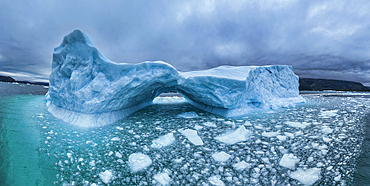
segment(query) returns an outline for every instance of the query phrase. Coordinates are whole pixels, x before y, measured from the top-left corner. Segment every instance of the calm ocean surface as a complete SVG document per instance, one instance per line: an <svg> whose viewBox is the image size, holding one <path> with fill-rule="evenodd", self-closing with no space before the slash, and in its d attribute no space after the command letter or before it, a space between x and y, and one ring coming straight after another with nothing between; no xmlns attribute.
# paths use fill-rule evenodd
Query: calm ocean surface
<svg viewBox="0 0 370 186"><path fill-rule="evenodd" d="M32 85L11 84L0 82L0 185L104 185L104 172L108 171L113 174L109 179L109 185L159 185L164 182L173 185L299 185L307 180L295 178L294 174L299 172L308 179L315 180L310 184L317 185L370 185L370 93L341 93L303 94L308 102L294 108L284 109L267 113L253 113L241 118L225 118L199 110L184 102L151 105L112 125L89 129L72 126L57 119L47 112L44 95L47 91L47 87ZM220 136L235 131L243 127L251 134L244 141L229 145L216 140ZM151 160L151 165L138 172L134 172L128 162L129 156L138 152L146 154ZM281 160L284 154L292 154L299 160L290 168L281 166ZM161 143L163 147L153 147L154 142L169 134L175 138L169 144ZM195 145L189 137L183 134L186 130L195 132L197 137L202 140L203 145ZM196 113L198 117L182 118L182 113ZM318 178L308 170L319 170ZM179 98L168 98L169 103Z"/></svg>

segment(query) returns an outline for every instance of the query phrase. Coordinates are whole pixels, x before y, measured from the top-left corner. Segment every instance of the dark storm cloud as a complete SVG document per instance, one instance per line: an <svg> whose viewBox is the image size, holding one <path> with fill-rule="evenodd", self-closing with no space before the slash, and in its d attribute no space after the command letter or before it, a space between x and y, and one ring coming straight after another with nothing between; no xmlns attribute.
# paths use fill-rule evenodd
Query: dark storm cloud
<svg viewBox="0 0 370 186"><path fill-rule="evenodd" d="M83 30L103 54L113 61L133 63L149 60L163 60L183 71L205 69L222 65L254 65L283 64L292 65L296 73L302 77L341 79L361 82L370 85L370 20L370 1L296 1L292 0L246 1L117 1L104 1L93 0L87 1L15 1L6 0L0 2L0 71L21 74L39 79L49 77L53 48L59 45L63 37L75 29Z"/></svg>

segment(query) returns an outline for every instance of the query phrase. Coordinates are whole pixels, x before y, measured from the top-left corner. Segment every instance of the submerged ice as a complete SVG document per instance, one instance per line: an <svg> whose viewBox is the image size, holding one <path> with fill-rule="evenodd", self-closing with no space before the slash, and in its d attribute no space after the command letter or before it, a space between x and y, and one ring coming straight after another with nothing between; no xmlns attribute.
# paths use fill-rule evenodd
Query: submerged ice
<svg viewBox="0 0 370 186"><path fill-rule="evenodd" d="M182 94L195 107L220 115L229 117L240 116L257 109L267 110L293 106L305 100L298 94L298 78L293 72L292 68L288 66L223 66L203 71L179 72L172 66L162 61L144 62L136 64L116 63L111 61L101 54L88 37L82 31L76 30L64 37L60 46L54 48L52 67L52 72L49 78L50 84L47 99L48 110L55 116L67 122L83 126L100 126L115 122L152 103L153 99L163 92L176 91ZM179 117L191 118L196 116L187 114Z"/></svg>

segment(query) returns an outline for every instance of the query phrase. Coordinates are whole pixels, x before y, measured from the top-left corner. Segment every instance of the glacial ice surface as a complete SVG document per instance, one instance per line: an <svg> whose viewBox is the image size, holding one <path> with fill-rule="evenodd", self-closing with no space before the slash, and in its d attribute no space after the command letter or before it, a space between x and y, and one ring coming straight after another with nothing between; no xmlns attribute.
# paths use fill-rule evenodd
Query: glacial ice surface
<svg viewBox="0 0 370 186"><path fill-rule="evenodd" d="M109 60L96 48L86 34L77 29L63 38L62 44L54 49L52 67L52 71L49 78L50 84L46 99L49 112L66 122L87 127L97 127L113 123L153 103L164 103L168 98L155 98L163 92L177 91L183 95L189 103L198 108L219 115L229 117L241 116L257 110L268 110L294 106L298 103L305 102L298 92L298 77L294 74L292 67L283 65L275 66L222 66L209 70L186 72L179 72L171 65L162 61L144 62L136 64L116 63ZM195 117L189 113L180 115L180 117L190 118Z"/></svg>

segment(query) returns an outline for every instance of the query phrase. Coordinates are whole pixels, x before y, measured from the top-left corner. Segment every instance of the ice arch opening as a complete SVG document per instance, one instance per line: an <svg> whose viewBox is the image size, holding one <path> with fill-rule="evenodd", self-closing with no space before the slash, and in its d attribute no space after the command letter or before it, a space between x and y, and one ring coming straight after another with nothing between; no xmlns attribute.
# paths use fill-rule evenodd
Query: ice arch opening
<svg viewBox="0 0 370 186"><path fill-rule="evenodd" d="M88 37L82 31L76 30L64 37L60 46L54 48L52 67L52 72L49 78L50 83L49 90L46 97L48 110L55 116L69 123L89 127L106 125L121 119L142 108L151 104L153 99L164 92L177 91L187 98L190 103L196 107L210 112L228 117L240 116L256 109L274 109L282 107L290 107L305 100L299 96L298 85L298 77L293 72L292 67L283 65L273 66L224 66L202 71L179 72L171 65L162 61L144 62L136 64L116 63L111 61L101 54Z"/></svg>

